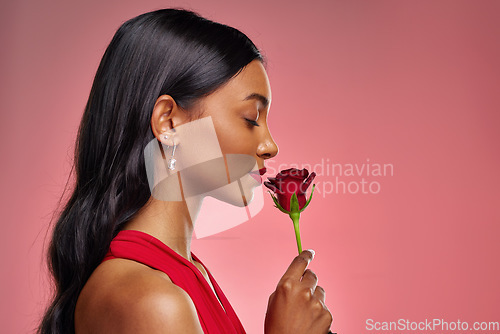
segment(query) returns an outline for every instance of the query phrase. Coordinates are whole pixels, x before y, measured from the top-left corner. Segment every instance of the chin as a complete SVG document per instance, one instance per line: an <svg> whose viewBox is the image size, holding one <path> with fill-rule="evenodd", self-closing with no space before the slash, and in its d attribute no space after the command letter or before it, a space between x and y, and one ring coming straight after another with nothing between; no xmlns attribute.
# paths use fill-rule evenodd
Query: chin
<svg viewBox="0 0 500 334"><path fill-rule="evenodd" d="M231 183L212 191L206 195L235 206L239 207L243 207L247 206L251 203L254 198L254 191L256 187L260 185L254 178L247 174L247 175L239 179L239 182L237 181ZM246 203L243 199L243 195L245 197Z"/></svg>

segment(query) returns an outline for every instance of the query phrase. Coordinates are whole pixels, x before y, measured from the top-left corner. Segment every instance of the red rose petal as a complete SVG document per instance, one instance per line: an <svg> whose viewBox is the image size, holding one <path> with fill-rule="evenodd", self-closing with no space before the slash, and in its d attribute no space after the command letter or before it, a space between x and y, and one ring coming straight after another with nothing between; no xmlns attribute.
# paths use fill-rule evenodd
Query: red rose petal
<svg viewBox="0 0 500 334"><path fill-rule="evenodd" d="M310 185L314 179L316 175L315 171L314 173L313 171L309 176L304 182L301 186L300 191L303 193L305 193L307 189Z"/></svg>
<svg viewBox="0 0 500 334"><path fill-rule="evenodd" d="M274 192L279 195L283 194L283 192L274 185L271 183L267 181L265 181L264 184L265 186Z"/></svg>

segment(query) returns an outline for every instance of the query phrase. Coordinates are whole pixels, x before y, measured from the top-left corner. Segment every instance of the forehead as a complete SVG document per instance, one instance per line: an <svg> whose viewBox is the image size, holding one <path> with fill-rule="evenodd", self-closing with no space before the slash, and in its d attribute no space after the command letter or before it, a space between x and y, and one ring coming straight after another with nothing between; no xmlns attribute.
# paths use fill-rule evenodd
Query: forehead
<svg viewBox="0 0 500 334"><path fill-rule="evenodd" d="M266 97L271 101L271 91L268 77L263 65L259 60L255 60L250 63L235 77L231 80L234 87L243 90L247 90L248 93L254 93L262 95Z"/></svg>
<svg viewBox="0 0 500 334"><path fill-rule="evenodd" d="M241 101L245 101L245 99L253 94L261 95L271 101L271 90L267 74L262 64L259 60L254 60L242 69L240 73L231 79L224 85L213 93L206 97L206 102L213 100L223 100L227 102Z"/></svg>

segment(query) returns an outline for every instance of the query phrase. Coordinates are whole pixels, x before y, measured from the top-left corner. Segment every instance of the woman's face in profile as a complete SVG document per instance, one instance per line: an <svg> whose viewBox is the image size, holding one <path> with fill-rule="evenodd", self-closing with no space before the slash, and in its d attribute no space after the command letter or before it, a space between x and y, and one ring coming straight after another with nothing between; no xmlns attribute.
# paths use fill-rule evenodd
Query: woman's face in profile
<svg viewBox="0 0 500 334"><path fill-rule="evenodd" d="M254 172L265 167L264 160L275 156L278 152L278 148L272 137L268 127L267 120L269 112L271 99L271 91L269 81L265 69L260 61L255 60L250 63L237 75L213 93L200 100L196 107L203 117L211 117L222 153L227 157L233 154L246 155L254 158ZM216 191L215 197L221 200L238 205L234 202L239 200L231 197L238 197L241 202L242 191L247 201L251 201L253 194L253 189L261 183L259 173L252 173L252 175L246 174L240 179L241 188L237 195L234 191ZM255 178L260 179L257 183Z"/></svg>
<svg viewBox="0 0 500 334"><path fill-rule="evenodd" d="M159 151L154 153L156 147L154 142L150 143L147 156L158 157L153 159L145 159L154 162L153 196L161 200L180 200L182 193L185 198L200 196L209 196L236 206L246 206L253 199L253 190L262 183L258 170L264 168L264 160L275 156L279 150L271 136L267 123L271 97L271 92L268 78L262 63L257 60L247 65L242 71L214 92L198 101L190 111L200 116L196 119L175 126L179 147L175 154L177 161L176 171L180 172L181 184L176 177L171 178L165 175L161 162L167 158L160 158ZM167 144L162 148L166 153L170 152Z"/></svg>

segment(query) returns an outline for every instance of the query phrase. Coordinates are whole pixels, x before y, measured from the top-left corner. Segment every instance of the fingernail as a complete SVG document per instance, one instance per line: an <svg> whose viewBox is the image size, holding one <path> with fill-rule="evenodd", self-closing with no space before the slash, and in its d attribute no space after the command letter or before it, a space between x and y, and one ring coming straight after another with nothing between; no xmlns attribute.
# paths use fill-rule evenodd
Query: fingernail
<svg viewBox="0 0 500 334"><path fill-rule="evenodd" d="M313 259L315 255L315 251L311 249L307 249L307 251L311 252L312 256Z"/></svg>

